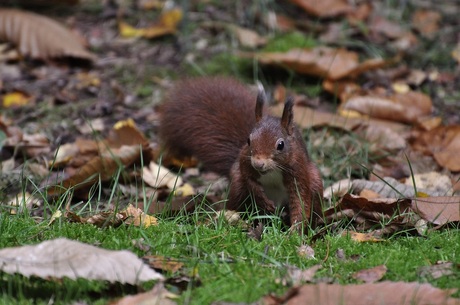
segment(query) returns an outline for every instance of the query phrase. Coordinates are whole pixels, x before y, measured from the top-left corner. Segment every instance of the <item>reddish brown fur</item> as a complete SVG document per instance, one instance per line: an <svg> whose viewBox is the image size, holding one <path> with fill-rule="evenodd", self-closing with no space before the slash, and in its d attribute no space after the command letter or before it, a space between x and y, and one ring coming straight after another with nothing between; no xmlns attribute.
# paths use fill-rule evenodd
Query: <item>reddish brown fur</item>
<svg viewBox="0 0 460 305"><path fill-rule="evenodd" d="M292 101L287 101L282 119L262 115L256 124L255 117L261 115L256 110L256 94L249 91L247 87L232 79L224 78L201 78L178 83L168 96L164 106L160 126L160 137L165 148L170 152L183 155L194 155L210 170L231 177L231 183L227 208L242 211L251 209L253 200L261 212L269 214L274 213L277 205L265 194L263 186L259 183L260 173L251 165L251 157L281 170L283 183L287 191L289 201L280 203L289 210L289 221L291 226L301 230L304 226L296 226L300 223L307 225L310 219L316 220L317 216L312 216L312 212L321 216L321 199L323 188L319 170L309 158L301 133L293 123ZM284 139L284 148L280 151L276 149L278 139ZM249 136L250 145L246 144Z"/></svg>
<svg viewBox="0 0 460 305"><path fill-rule="evenodd" d="M228 177L230 173L230 169L237 158L241 147L245 144L255 122L254 112L257 93L249 91L248 87L233 79L220 77L218 78L199 78L178 82L166 97L162 110L159 134L165 148L168 152L178 156L195 156L202 162L207 169Z"/></svg>

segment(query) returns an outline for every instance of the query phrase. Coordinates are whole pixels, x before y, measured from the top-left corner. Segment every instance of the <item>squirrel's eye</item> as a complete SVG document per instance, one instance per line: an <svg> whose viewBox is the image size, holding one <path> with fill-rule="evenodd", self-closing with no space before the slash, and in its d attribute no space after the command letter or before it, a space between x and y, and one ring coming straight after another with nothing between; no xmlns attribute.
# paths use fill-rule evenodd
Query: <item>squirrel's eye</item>
<svg viewBox="0 0 460 305"><path fill-rule="evenodd" d="M250 147L250 138L247 139L247 143Z"/></svg>
<svg viewBox="0 0 460 305"><path fill-rule="evenodd" d="M276 144L276 149L279 151L283 150L284 146L284 141L283 139L279 139Z"/></svg>

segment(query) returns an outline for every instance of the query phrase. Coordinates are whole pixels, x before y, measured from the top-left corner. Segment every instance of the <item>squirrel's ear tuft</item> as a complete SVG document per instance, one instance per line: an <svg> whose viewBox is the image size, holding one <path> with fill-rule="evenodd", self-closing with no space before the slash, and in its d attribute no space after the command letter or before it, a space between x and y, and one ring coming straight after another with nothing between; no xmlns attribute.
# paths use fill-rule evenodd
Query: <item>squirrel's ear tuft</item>
<svg viewBox="0 0 460 305"><path fill-rule="evenodd" d="M289 96L286 100L281 120L281 125L286 131L290 136L292 134L294 130L293 113L294 100L292 96Z"/></svg>
<svg viewBox="0 0 460 305"><path fill-rule="evenodd" d="M265 91L263 86L259 81L258 84L258 92L256 100L255 114L256 122L258 122L262 119L263 115L263 109L264 105L266 102L266 98Z"/></svg>

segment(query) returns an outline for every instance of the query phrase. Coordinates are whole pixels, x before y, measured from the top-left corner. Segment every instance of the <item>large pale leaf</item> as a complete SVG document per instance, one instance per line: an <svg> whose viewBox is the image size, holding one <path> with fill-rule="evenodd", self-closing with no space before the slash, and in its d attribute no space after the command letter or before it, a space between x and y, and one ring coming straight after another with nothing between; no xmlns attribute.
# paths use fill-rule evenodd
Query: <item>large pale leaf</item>
<svg viewBox="0 0 460 305"><path fill-rule="evenodd" d="M31 276L35 276L43 278L61 278L66 277L72 279L83 278L91 280L105 280L113 283L114 282L126 283L134 285L143 282L153 280L160 280L164 277L147 266L133 253L127 250L119 251L113 251L100 248L79 242L62 238L46 241L39 244L19 247L7 248L0 250L0 270L11 274L18 273L27 277Z"/></svg>
<svg viewBox="0 0 460 305"><path fill-rule="evenodd" d="M11 9L0 9L0 40L5 40L14 43L17 47L22 55L40 59L46 59L60 57L73 57L91 61L95 57L86 50L81 44L78 37L59 23L45 16L19 10Z"/></svg>

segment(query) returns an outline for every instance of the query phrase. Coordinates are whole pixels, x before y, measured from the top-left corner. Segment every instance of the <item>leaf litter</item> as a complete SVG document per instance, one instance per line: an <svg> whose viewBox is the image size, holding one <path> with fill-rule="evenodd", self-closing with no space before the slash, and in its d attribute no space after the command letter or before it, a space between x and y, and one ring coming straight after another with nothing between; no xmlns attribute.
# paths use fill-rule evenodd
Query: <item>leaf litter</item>
<svg viewBox="0 0 460 305"><path fill-rule="evenodd" d="M381 168L398 167L402 164L384 155L408 153L413 149L436 161L438 171L444 168L445 177L454 181L453 173L458 171L456 164L456 124L442 125L441 119L433 117L433 105L439 108L439 94L424 95L426 85L447 87L444 80L453 78L443 72L403 69L396 73L402 62L399 56L383 58L364 55L349 47L338 43L331 46L320 46L308 49L291 48L288 52L267 53L263 51L250 55L256 60L269 65L278 65L319 78L323 83L323 89L341 101L340 109L335 113L327 113L302 106L296 106L296 119L303 127L322 126L343 128L347 133L362 137L373 144L371 152L383 158ZM13 123L0 116L0 128L7 138L6 142L0 141L1 152L9 155L9 165L2 163L2 168L10 168L22 161L12 152L19 148L30 158L56 159L53 165L41 166L53 172L63 171L54 189L50 188L49 195L57 195L69 189L80 188L83 194L100 179L110 181L121 168L128 173L126 189L130 182L143 175L134 168L143 160L146 166L155 154L154 143L139 130L134 122L124 122L109 131L105 128L126 117L117 113L118 119L103 117L121 106L128 107L141 96L126 92L133 91L113 82L109 86L105 75L86 73L66 74L50 66L19 71L23 78L38 80L30 84L16 79L13 83L7 78L15 74L2 74L0 81L4 103L15 108L30 108L32 103L14 95L20 89L33 99L33 104L49 99L55 107L78 102L81 97L98 97L97 105L87 110L85 122L99 121L90 128L77 128L76 132L59 130L58 136L66 139L67 144L54 154L49 153L57 145L38 133L30 133L30 137ZM424 220L432 226L438 227L459 222L459 200L445 190L425 185L418 178L419 172L405 172L404 180L392 173L377 180L349 180L353 192L361 197L341 194L338 204L327 211L327 221L352 220L358 229L371 232L347 232L358 240L377 241L384 235L415 228L419 220ZM412 15L413 31L380 15L379 4L355 3L339 0L318 2L291 0L293 4L310 14L322 18L320 23L331 24L345 17L352 27L347 31L338 31L344 39L363 39L372 43L391 45L406 57L420 43L419 34L430 40L436 35L444 21L436 11L418 10ZM378 301L393 302L377 292L403 288L409 290L400 303L409 296L414 300L421 286L431 293L424 302L437 295L443 295L446 304L457 304L448 297L450 292L437 290L426 284L384 282L369 286L314 285L315 293L321 293L328 289L342 292L342 297L347 300L354 288L365 289ZM109 33L129 33L125 36L140 36L151 38L161 35L183 35L176 29L183 16L176 11L160 15L159 22L152 27L131 28L118 19L118 29L105 29ZM186 187L168 208L161 199L169 196L173 185L159 186L153 183L145 193L154 192L153 210L158 213L166 211L194 210L193 198L196 189L203 189L202 185ZM57 53L45 52L42 46L37 53L26 38L26 43L19 43L18 48L27 56L42 58L57 56L75 56L94 61L94 55L76 46ZM252 48L261 46L271 37L258 35L259 30L248 33L246 28L236 27L241 45ZM164 43L162 51L149 58L156 64L171 64L176 53ZM66 216L82 221L101 217L100 225L114 217L113 211L109 210L86 218L71 213ZM293 29L304 30L308 23L285 16L284 22L285 30ZM105 32L99 27L92 31L89 41L95 49L103 45L100 32ZM109 66L128 52L120 52L116 45L120 40L108 48L116 58L106 59ZM29 31L52 48L60 48L59 43L42 38L43 31ZM6 18L18 18L23 29L37 21L26 21L15 12ZM54 87L48 79L60 80L64 76L68 84ZM88 140L88 136L99 134L111 134L103 140ZM289 301L296 292L298 297L304 297L302 287L284 298ZM0 32L13 42L19 41L4 28ZM263 227L253 231L254 238L261 240ZM137 123L152 114L135 113ZM221 199L213 194L205 197L211 202L217 202ZM132 45L136 48L143 42L124 42L123 47ZM417 186L404 184L412 175ZM385 223L382 231L374 230L375 225ZM451 61L460 59L454 48ZM451 120L458 119L454 111L448 112ZM320 24L317 31L324 33L327 26ZM321 107L325 100L320 101L308 107ZM148 125L141 126L145 132L154 123L150 120ZM277 22L281 25L282 15L272 11L278 18ZM59 88L58 91L47 91L42 88ZM378 198L364 198L370 193ZM191 162L183 168L197 166ZM50 186L48 178L42 186ZM106 103L113 98L117 104ZM96 70L105 66L99 59L100 65ZM73 122L83 122L80 117ZM353 298L353 304L361 304ZM79 133L87 138L78 138ZM180 159L176 166L181 167Z"/></svg>

